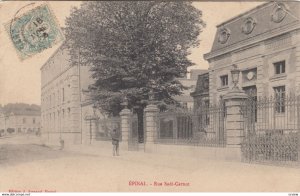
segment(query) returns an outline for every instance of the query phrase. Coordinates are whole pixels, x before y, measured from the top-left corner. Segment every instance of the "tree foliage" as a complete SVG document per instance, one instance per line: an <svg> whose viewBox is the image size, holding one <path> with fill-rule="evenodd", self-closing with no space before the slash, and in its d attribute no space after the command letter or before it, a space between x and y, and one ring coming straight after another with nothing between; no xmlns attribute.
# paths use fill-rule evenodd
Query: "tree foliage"
<svg viewBox="0 0 300 196"><path fill-rule="evenodd" d="M155 100L159 101L164 105L175 103L173 96L179 95L184 88L176 78L183 76L186 73L187 67L193 65L187 57L190 53L189 48L198 46L199 42L198 37L205 24L201 18L202 13L189 2L128 1L116 2L118 1L106 2L85 2L78 8L74 8L66 21L66 33L67 43L73 64L81 64L90 66L95 83L89 87L93 97L102 110L114 115L117 115L121 109L120 105L126 96L129 101L129 107L136 106L144 107L149 99L150 92L154 92Z"/></svg>
<svg viewBox="0 0 300 196"><path fill-rule="evenodd" d="M3 106L2 108L0 105L0 112L2 112L6 114L15 113L40 113L41 109L39 105L22 103L8 103L8 104Z"/></svg>

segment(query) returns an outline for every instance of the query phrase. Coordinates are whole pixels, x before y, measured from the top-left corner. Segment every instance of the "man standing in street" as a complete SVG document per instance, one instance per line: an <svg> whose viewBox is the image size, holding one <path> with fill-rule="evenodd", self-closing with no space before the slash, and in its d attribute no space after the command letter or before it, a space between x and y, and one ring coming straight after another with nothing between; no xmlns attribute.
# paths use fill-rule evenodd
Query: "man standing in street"
<svg viewBox="0 0 300 196"><path fill-rule="evenodd" d="M113 156L119 156L119 134L115 128L114 128L111 135L112 139L113 149Z"/></svg>

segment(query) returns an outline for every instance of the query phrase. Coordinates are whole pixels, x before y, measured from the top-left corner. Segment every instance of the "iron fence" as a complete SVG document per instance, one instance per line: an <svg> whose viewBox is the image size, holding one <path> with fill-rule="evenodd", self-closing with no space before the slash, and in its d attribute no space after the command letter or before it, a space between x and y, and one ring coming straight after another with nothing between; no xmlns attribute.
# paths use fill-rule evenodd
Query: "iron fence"
<svg viewBox="0 0 300 196"><path fill-rule="evenodd" d="M207 146L214 146L223 147L226 145L225 124L225 112L223 104L217 104L219 105L209 106L202 105L198 109L193 111L185 108L178 108L159 113L157 117L157 126L158 133L156 134L155 143L172 144L184 145Z"/></svg>
<svg viewBox="0 0 300 196"><path fill-rule="evenodd" d="M244 162L255 162L272 164L295 165L300 165L299 158L299 138L300 130L299 132L300 124L300 97L295 95L288 95L284 96L266 97L256 99L250 98L242 104L242 112L244 115L244 138L242 144L242 158Z"/></svg>

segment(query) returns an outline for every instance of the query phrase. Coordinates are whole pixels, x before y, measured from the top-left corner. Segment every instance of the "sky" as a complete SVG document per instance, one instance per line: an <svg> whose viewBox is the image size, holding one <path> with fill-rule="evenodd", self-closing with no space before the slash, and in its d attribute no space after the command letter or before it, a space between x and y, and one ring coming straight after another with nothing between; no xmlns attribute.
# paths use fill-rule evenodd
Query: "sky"
<svg viewBox="0 0 300 196"><path fill-rule="evenodd" d="M44 2L15 1L5 2L0 2L0 104L4 105L8 103L17 103L40 104L41 82L40 68L55 51L60 46L58 44L36 55L21 61L17 54L8 34L5 30L4 25L10 21L18 11L22 7L30 3L35 3L34 7ZM190 67L194 69L208 69L208 63L203 58L203 54L207 53L210 51L214 38L216 30L216 25L221 23L262 3L263 2L195 2L192 4L203 12L203 19L206 23L206 27L200 35L199 39L201 40L199 47L191 49L192 54L189 56L190 60L196 64L196 66ZM77 1L52 1L48 2L60 26L64 27L65 18L69 16L71 7L74 6L79 6L81 2Z"/></svg>

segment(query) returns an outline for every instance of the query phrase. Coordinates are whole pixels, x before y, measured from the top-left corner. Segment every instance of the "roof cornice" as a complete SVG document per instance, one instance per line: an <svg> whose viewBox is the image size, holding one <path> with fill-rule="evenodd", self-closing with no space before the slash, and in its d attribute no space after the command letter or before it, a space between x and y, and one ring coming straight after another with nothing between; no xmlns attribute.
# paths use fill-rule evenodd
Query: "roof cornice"
<svg viewBox="0 0 300 196"><path fill-rule="evenodd" d="M253 8L236 16L233 17L215 26L218 28L227 24L233 22L238 19L242 18L243 16L251 14L255 12L264 7L267 7L272 5L273 3L274 5L274 1L269 1L271 2L264 3Z"/></svg>
<svg viewBox="0 0 300 196"><path fill-rule="evenodd" d="M41 67L40 70L42 70L45 66L45 65L49 63L52 58L61 50L63 50L63 45L64 47L65 43L64 41L54 52L47 60Z"/></svg>
<svg viewBox="0 0 300 196"><path fill-rule="evenodd" d="M274 29L271 31L266 32L242 41L240 42L235 43L229 46L216 50L210 52L203 55L204 59L209 61L209 60L218 56L226 54L237 50L241 50L242 48L247 47L251 45L259 43L271 38L274 37L290 32L300 29L300 23L299 21L295 21L295 22L289 24L285 26L283 26L279 28Z"/></svg>

